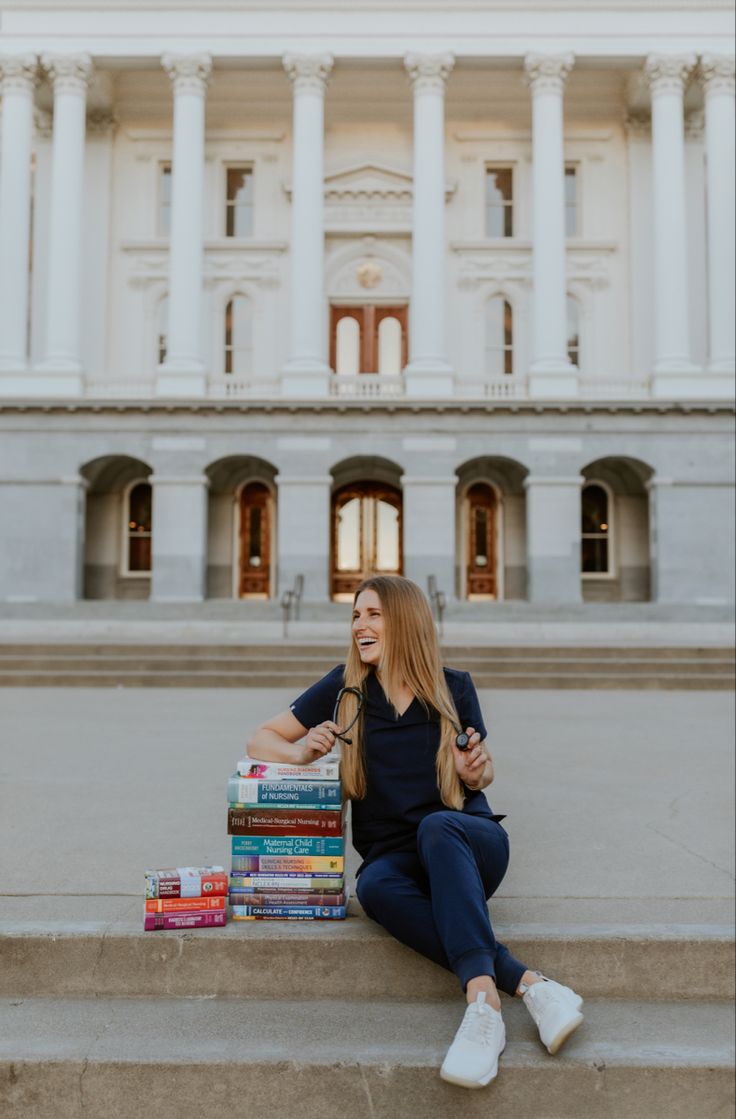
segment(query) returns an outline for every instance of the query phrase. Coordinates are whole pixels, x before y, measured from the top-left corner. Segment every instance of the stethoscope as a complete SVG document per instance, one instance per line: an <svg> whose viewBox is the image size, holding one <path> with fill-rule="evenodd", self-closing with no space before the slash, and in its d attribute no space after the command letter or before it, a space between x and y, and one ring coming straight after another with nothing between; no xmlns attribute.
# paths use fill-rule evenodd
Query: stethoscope
<svg viewBox="0 0 736 1119"><path fill-rule="evenodd" d="M335 737L349 745L352 745L352 739L347 737L347 733L354 726L361 714L365 703L365 695L360 689L353 687L342 687L338 693L333 710L333 723L338 724L339 708L344 697L348 694L354 695L357 700L357 708L354 717L345 728L336 732ZM470 748L470 735L459 729L455 739L456 748L464 752Z"/></svg>

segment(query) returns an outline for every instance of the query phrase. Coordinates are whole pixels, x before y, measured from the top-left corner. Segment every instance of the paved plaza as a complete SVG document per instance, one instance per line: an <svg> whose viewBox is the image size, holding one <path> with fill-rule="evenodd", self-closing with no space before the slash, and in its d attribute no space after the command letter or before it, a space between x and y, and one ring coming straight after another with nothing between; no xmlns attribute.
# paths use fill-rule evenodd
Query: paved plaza
<svg viewBox="0 0 736 1119"><path fill-rule="evenodd" d="M492 906L502 924L728 923L733 913L733 694L697 692L495 691L480 693L498 775L488 794L495 812L507 812L512 849L511 867ZM249 729L295 698L287 690L49 689L5 689L0 696L0 843L3 853L1 921L138 921L145 867L228 861L224 783L242 752ZM350 850L349 868L354 873L358 857Z"/></svg>

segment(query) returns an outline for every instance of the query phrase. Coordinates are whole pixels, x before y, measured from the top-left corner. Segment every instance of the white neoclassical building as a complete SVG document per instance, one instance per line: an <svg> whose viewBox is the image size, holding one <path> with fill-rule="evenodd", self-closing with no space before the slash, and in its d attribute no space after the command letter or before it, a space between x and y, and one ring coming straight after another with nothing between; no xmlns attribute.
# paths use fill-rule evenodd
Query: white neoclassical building
<svg viewBox="0 0 736 1119"><path fill-rule="evenodd" d="M309 601L342 599L368 571L400 571L423 583L432 575L449 599L567 604L591 601L730 604L734 598L734 46L731 0L157 0L0 0L0 597L3 601L275 599L301 575Z"/></svg>

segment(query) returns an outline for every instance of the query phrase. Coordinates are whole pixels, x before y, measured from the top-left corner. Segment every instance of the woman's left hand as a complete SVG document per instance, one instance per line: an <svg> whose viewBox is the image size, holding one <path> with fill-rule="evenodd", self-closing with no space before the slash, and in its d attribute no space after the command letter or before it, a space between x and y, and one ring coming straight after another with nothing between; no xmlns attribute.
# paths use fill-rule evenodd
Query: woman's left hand
<svg viewBox="0 0 736 1119"><path fill-rule="evenodd" d="M480 739L480 733L471 727L467 727L465 731L469 738L469 744L467 750L461 751L453 744L453 751L457 773L463 783L470 788L482 788L491 781L482 781L486 768L491 759Z"/></svg>

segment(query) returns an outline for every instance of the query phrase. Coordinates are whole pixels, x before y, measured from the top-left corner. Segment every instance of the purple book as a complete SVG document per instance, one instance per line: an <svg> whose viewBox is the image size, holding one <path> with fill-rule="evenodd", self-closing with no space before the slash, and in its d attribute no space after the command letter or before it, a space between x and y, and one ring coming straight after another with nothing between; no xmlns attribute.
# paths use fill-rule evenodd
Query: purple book
<svg viewBox="0 0 736 1119"><path fill-rule="evenodd" d="M225 910L206 912L155 914L145 913L144 918L144 931L184 929L218 926L225 926L227 919L227 914Z"/></svg>

